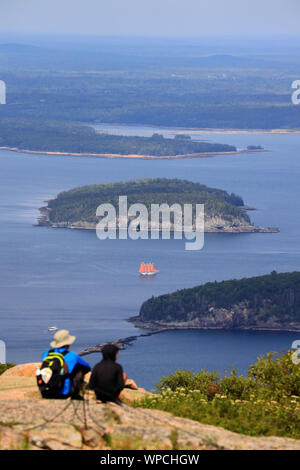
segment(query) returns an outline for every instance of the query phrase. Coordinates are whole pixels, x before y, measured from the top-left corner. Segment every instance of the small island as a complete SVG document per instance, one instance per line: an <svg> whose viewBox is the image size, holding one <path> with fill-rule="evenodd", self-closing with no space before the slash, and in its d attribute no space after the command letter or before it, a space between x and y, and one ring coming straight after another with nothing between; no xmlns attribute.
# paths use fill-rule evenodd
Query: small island
<svg viewBox="0 0 300 470"><path fill-rule="evenodd" d="M238 154L264 151L261 147L239 150L234 146L226 144L210 143L205 141L193 140L188 136L178 136L174 138L166 138L162 135L155 133L150 137L114 135L98 132L92 127L75 123L71 123L52 121L40 121L27 119L19 121L9 118L0 117L0 149L12 150L18 152L62 156L85 156L105 158L142 158L147 159L168 158L199 158L225 154Z"/></svg>
<svg viewBox="0 0 300 470"><path fill-rule="evenodd" d="M96 209L100 204L109 203L118 208L118 196L127 196L129 205L140 203L145 205L150 213L151 204L160 204L165 203L169 205L180 204L182 208L184 204L192 204L194 210L197 204L204 204L205 210L205 232L227 232L232 233L267 232L278 232L277 228L261 228L253 225L246 211L243 199L239 196L220 189L212 188L202 184L179 179L153 178L125 182L84 186L60 193L55 199L47 201L47 206L39 209L42 215L38 220L38 225L59 228L82 229L95 229L99 219L96 215ZM170 231L175 231L175 227L171 219ZM192 217L195 217L195 209ZM148 227L151 228L151 221Z"/></svg>
<svg viewBox="0 0 300 470"><path fill-rule="evenodd" d="M273 272L267 275L237 280L230 280L219 282L211 282L195 287L151 298L143 303L138 316L128 319L140 328L150 328L155 330L176 329L210 329L295 331L300 332L300 272L284 273Z"/></svg>

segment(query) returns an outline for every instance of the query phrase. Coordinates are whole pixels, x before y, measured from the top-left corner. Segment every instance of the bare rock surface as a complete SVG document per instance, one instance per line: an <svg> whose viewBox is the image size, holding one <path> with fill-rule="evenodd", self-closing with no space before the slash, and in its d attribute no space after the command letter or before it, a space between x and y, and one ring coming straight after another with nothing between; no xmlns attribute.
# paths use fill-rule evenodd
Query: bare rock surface
<svg viewBox="0 0 300 470"><path fill-rule="evenodd" d="M5 371L1 376L2 377L13 376L22 377L20 376L29 377L35 377L36 371L37 368L40 367L41 363L39 362L37 363L29 363L19 364Z"/></svg>
<svg viewBox="0 0 300 470"><path fill-rule="evenodd" d="M251 437L237 434L214 426L206 425L187 419L175 417L166 412L132 407L125 404L121 407L112 403L98 404L93 400L86 403L67 400L47 400L26 398L13 400L0 400L0 448L30 448L59 450L60 449L102 449L106 448L125 449L170 449L174 448L189 449L296 449L300 450L300 441L285 438L271 437Z"/></svg>

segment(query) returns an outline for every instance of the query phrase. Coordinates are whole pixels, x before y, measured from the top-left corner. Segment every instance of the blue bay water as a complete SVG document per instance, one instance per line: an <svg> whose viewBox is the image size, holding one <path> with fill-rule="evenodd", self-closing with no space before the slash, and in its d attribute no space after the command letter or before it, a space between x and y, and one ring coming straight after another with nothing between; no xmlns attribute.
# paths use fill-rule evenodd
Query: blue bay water
<svg viewBox="0 0 300 470"><path fill-rule="evenodd" d="M74 347L77 351L101 342L143 333L124 320L138 313L141 303L149 297L210 281L237 278L268 273L275 269L282 272L300 269L300 209L299 186L300 174L299 135L241 134L208 134L196 136L206 140L233 144L242 149L251 144L263 145L270 152L199 159L167 160L155 161L42 156L0 151L0 337L7 342L7 360L17 362L38 361L42 350L46 348L52 335L46 329L52 325L69 329L78 337ZM115 240L99 241L93 231L84 231L35 227L39 207L59 192L80 185L158 176L184 178L227 190L242 195L246 204L256 207L256 211L248 213L254 222L261 226L278 226L281 233L267 234L206 234L204 250L189 252L184 250L184 240ZM204 367L224 371L235 365L242 373L262 353L290 348L292 341L299 338L299 334L283 332L254 332L198 331L173 331L139 339L120 354L120 360L130 375L142 386L152 388L162 375L166 375L180 368L198 370ZM154 261L160 269L159 275L150 279L140 279L136 271L142 260ZM142 128L133 130L121 127L122 133L142 134L149 131ZM93 363L100 357L95 354L86 357Z"/></svg>

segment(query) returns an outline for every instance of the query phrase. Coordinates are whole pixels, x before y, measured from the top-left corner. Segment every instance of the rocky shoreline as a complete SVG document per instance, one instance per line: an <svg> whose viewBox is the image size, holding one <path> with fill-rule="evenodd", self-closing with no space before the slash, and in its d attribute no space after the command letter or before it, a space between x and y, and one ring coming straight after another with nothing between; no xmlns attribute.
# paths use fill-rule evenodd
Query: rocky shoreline
<svg viewBox="0 0 300 470"><path fill-rule="evenodd" d="M85 349L78 354L82 356L98 352L101 352L104 346L108 344L113 344L122 350L123 349L130 345L140 337L146 337L163 332L168 330L168 328L155 328L151 331L138 335L134 335L129 337L118 339L120 340L115 340L109 343L107 342L96 345ZM130 322L130 319L126 320Z"/></svg>
<svg viewBox="0 0 300 470"><path fill-rule="evenodd" d="M270 322L269 324L251 325L230 326L224 322L219 324L211 325L206 324L200 321L180 322L170 322L166 323L160 322L148 322L144 321L138 316L134 316L125 320L131 323L137 328L141 329L150 330L146 333L131 336L112 341L110 344L116 345L119 349L123 350L141 337L147 337L164 332L178 330L216 330L239 331L258 331L291 332L300 332L300 323L289 323L285 326L276 324L275 322ZM82 356L102 351L103 347L109 342L105 342L85 349L79 353Z"/></svg>
<svg viewBox="0 0 300 470"><path fill-rule="evenodd" d="M285 325L280 325L272 322L258 325L247 325L231 326L225 322L213 325L213 324L208 325L205 321L197 320L186 322L169 322L165 323L161 322L150 322L144 321L138 316L128 318L127 321L133 324L136 328L153 330L152 334L168 331L179 330L211 330L244 331L269 331L296 332L300 332L300 323L288 323Z"/></svg>
<svg viewBox="0 0 300 470"><path fill-rule="evenodd" d="M84 230L96 230L96 224L91 222L82 221L72 222L62 221L64 222L51 222L50 217L50 209L46 206L39 208L41 215L37 220L37 226L49 227L56 228L79 229ZM210 224L206 224L205 233L278 233L279 229L276 227L269 227L263 228L255 226L250 224L240 225L222 225L216 226L212 223ZM255 210L255 208L244 206L243 209L246 210ZM174 233L174 227L173 229L171 225L170 231Z"/></svg>
<svg viewBox="0 0 300 470"><path fill-rule="evenodd" d="M204 152L192 154L172 155L157 156L153 155L125 154L126 155L120 154L92 153L59 152L39 150L33 150L21 149L17 147L11 147L1 146L0 150L6 150L21 153L33 154L51 156L59 156L82 157L109 158L147 159L153 160L154 159L174 159L197 158L205 158L217 156L222 155L235 155L253 153L260 152L264 152L268 151L264 149L251 149L253 150L245 149L227 152Z"/></svg>

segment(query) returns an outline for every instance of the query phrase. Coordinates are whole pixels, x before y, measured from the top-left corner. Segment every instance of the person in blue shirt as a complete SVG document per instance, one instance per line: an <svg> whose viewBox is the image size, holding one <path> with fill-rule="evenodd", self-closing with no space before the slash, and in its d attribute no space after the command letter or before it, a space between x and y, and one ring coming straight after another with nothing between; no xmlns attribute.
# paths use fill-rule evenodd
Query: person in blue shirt
<svg viewBox="0 0 300 470"><path fill-rule="evenodd" d="M83 376L91 370L90 365L77 354L69 350L70 345L73 344L76 338L75 336L71 336L68 330L59 330L54 334L54 339L50 344L51 348L45 351L42 356L42 362L48 356L49 352L59 353L64 355L64 360L67 368L65 377L62 388L59 390L48 392L46 391L42 393L43 398L66 398L70 397L73 399L83 400L83 398L80 394L80 390L83 382Z"/></svg>

